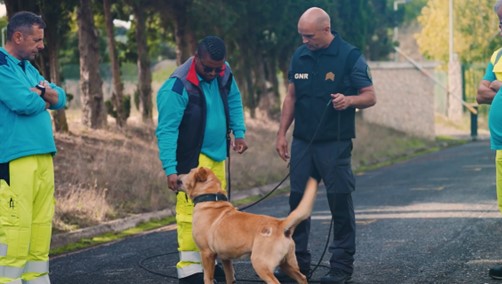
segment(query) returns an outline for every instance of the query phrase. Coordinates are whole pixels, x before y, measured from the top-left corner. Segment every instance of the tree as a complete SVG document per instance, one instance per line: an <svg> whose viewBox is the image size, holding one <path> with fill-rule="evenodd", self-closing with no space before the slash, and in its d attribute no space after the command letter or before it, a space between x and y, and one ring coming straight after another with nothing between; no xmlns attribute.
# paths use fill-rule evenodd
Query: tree
<svg viewBox="0 0 502 284"><path fill-rule="evenodd" d="M209 2L198 0L194 0L192 7L192 18L198 20L191 24L198 39L208 34L215 34L220 36L225 40L229 53L227 57L231 64L242 92L244 104L250 113L251 117L255 116L256 110L260 109L272 116L277 113L280 105L280 100L278 88L277 71L281 70L286 82L290 57L296 48L301 43L297 31L296 23L301 13L311 6L332 7L334 1L322 0L305 2L300 0L284 1L279 0L263 1L245 1L217 0Z"/></svg>
<svg viewBox="0 0 502 284"><path fill-rule="evenodd" d="M475 0L476 4L468 0L454 0L454 22L453 26L454 38L454 52L457 53L461 62L466 63L479 60L486 61L494 50L490 47L496 39L498 18L493 10L493 1L489 0ZM448 1L442 0L429 0L418 18L418 20L422 27L422 30L416 37L421 52L427 58L443 62L448 62L449 56L449 28ZM473 9L474 4L477 8Z"/></svg>
<svg viewBox="0 0 502 284"><path fill-rule="evenodd" d="M111 13L111 7L110 0L103 0L103 7L105 20L105 24L108 41L108 47L111 64L112 77L113 85L112 100L112 104L114 109L113 113L115 113L116 124L120 128L124 127L127 119L123 105L123 86L120 74L120 64L118 58L115 41L115 36L113 26L113 21Z"/></svg>
<svg viewBox="0 0 502 284"><path fill-rule="evenodd" d="M152 91L151 83L152 81L152 74L150 68L150 59L148 55L147 34L146 28L147 16L147 12L145 11L146 5L145 1L132 0L131 6L132 6L136 25L135 26L135 35L137 46L137 51L138 57L137 61L138 69L138 89L142 113L142 121L147 124L153 123L153 114Z"/></svg>
<svg viewBox="0 0 502 284"><path fill-rule="evenodd" d="M175 0L173 1L162 1L156 2L160 11L166 11L160 14L164 26L168 26L172 23L174 27L174 34L176 45L176 60L177 66L181 64L193 55L197 45L194 33L191 27L193 19L189 19L190 14L190 10L192 6L192 0Z"/></svg>
<svg viewBox="0 0 502 284"><path fill-rule="evenodd" d="M98 36L94 24L91 4L91 0L80 0L80 5L77 12L77 18L79 29L78 33L79 37L80 67L80 86L82 93L81 97L83 106L82 113L82 123L87 126L94 129L102 128L106 126L106 111L103 99L102 82L99 70L99 57Z"/></svg>
<svg viewBox="0 0 502 284"><path fill-rule="evenodd" d="M69 30L70 11L76 6L76 2L72 1L40 1L41 8L47 27L45 33L48 56L50 81L60 86L62 82L60 74L59 53L61 46L65 40ZM52 115L55 127L55 131L60 132L69 132L69 127L66 117L66 113L65 109L52 111Z"/></svg>
<svg viewBox="0 0 502 284"><path fill-rule="evenodd" d="M278 72L282 72L283 80L287 85L287 73L291 56L295 49L302 43L297 31L297 22L301 14L307 9L314 6L321 7L331 16L332 26L341 36L362 50L366 56L372 59L385 59L392 50L391 32L392 24L392 19L387 19L391 12L389 1L373 0L368 1L358 0L342 0L338 1L324 0L314 0L310 1L296 0L284 1L278 0L258 1L215 0L211 1L193 0L192 5L187 11L191 16L190 25L197 39L209 34L218 35L224 39L229 51L228 58L231 64L243 95L243 102L253 118L256 109L260 109L273 116L277 111L280 105ZM177 13L184 13L180 9Z"/></svg>
<svg viewBox="0 0 502 284"><path fill-rule="evenodd" d="M36 13L38 13L40 10L38 6L37 0L20 1L16 0L5 0L3 1L5 4L7 13L7 17L9 18L17 12L20 11L30 11Z"/></svg>

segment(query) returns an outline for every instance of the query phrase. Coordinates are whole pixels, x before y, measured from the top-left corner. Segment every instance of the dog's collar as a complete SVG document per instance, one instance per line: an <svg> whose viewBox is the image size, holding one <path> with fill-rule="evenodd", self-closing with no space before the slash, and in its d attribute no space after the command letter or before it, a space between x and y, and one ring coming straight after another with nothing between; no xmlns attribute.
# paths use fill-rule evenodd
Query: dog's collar
<svg viewBox="0 0 502 284"><path fill-rule="evenodd" d="M194 205L201 202L216 201L228 201L227 197L223 194L205 194L195 197L193 200Z"/></svg>

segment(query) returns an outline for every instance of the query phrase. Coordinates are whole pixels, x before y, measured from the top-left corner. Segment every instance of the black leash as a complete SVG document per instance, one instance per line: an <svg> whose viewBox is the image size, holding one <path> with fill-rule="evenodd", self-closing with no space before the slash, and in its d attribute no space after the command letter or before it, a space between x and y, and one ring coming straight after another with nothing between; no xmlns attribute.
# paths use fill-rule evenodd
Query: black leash
<svg viewBox="0 0 502 284"><path fill-rule="evenodd" d="M148 272L155 275L169 278L178 280L178 277L156 271L152 269L149 269L144 263L149 260L157 258L163 256L165 256L178 253L178 251L173 251L175 252L164 253L151 256L142 259L138 262L138 266Z"/></svg>
<svg viewBox="0 0 502 284"><path fill-rule="evenodd" d="M317 126L311 139L295 165L294 164L291 168L291 169L281 181L269 192L261 198L254 202L250 204L243 207L238 208L238 210L242 211L247 209L259 203L267 198L272 194L289 178L290 174L290 172L298 166L299 162L303 159L313 142L318 133L319 130L323 119L329 106L331 105L331 100L329 100L327 105L325 107L322 114L319 122ZM292 164L288 163L288 167L292 166L291 165ZM340 116L339 119L340 121Z"/></svg>
<svg viewBox="0 0 502 284"><path fill-rule="evenodd" d="M227 173L227 178L228 198L229 202L231 199L231 176L230 165L231 161L230 157L230 153L228 153Z"/></svg>

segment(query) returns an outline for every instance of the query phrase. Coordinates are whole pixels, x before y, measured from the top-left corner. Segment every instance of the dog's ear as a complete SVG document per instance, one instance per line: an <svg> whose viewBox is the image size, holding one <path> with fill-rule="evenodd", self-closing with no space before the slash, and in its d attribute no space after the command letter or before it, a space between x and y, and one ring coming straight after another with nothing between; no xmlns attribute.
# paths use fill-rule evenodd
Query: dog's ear
<svg viewBox="0 0 502 284"><path fill-rule="evenodd" d="M205 182L207 180L208 176L208 173L206 168L200 167L196 173L195 173L194 177L196 182Z"/></svg>

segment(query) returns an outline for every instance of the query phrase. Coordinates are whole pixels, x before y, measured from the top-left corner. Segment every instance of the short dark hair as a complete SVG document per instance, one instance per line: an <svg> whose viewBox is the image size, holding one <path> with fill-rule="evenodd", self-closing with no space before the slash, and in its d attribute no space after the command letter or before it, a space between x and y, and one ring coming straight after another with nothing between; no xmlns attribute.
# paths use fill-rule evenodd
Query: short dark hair
<svg viewBox="0 0 502 284"><path fill-rule="evenodd" d="M11 40L12 36L16 31L20 31L24 34L29 33L34 25L38 26L40 28L45 29L46 25L41 16L40 16L28 11L21 11L16 13L11 17L7 26L7 40Z"/></svg>
<svg viewBox="0 0 502 284"><path fill-rule="evenodd" d="M207 36L200 41L197 49L197 53L199 57L203 57L207 54L214 60L219 61L224 59L226 55L226 50L225 45L222 39L216 36Z"/></svg>

